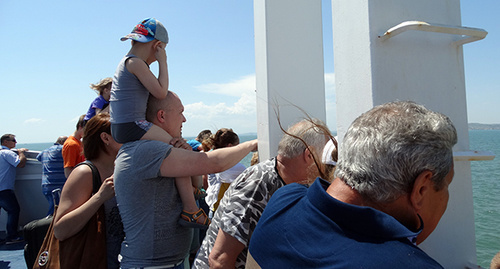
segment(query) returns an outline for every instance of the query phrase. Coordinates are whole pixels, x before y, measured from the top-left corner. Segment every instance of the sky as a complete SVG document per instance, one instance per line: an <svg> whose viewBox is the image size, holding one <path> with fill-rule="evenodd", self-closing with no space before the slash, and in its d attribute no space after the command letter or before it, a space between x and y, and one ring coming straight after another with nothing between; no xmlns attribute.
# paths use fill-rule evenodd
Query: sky
<svg viewBox="0 0 500 269"><path fill-rule="evenodd" d="M129 33L140 20L149 17L155 17L163 23L168 31L170 40L167 49L170 83L170 89L178 94L184 104L187 121L183 128L183 136L188 137L196 136L202 129L232 128L237 134L256 133L257 129L256 119L253 0L201 0L179 1L170 0L148 1L117 1L97 0L75 1L1 0L0 5L0 22L2 26L4 39L0 46L0 51L3 63L0 67L2 102L0 109L0 133L14 133L19 143L31 143L54 142L59 135L72 135L78 116L86 113L90 104L97 95L88 85L106 77L112 77L119 61L130 50L130 42L121 42L118 38ZM486 29L489 33L485 40L464 45L465 73L469 122L493 124L500 123L500 49L500 28L497 18L500 11L500 0L461 0L462 26ZM331 7L331 0L322 0L323 20L325 80L325 99L327 111L327 123L331 130L336 130L336 124ZM156 74L158 68L156 64L152 64L151 69Z"/></svg>

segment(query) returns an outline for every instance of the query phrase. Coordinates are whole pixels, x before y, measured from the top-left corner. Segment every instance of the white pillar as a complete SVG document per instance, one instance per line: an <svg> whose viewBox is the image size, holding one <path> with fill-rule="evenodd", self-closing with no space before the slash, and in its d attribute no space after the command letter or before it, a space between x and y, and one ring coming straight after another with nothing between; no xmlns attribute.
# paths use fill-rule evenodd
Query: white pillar
<svg viewBox="0 0 500 269"><path fill-rule="evenodd" d="M338 134L341 140L351 122L362 113L377 105L393 100L412 100L423 105L432 110L440 112L450 117L456 126L459 140L453 151L468 151L469 147L463 56L462 46L452 43L462 37L457 35L430 32L408 31L383 41L378 37L392 27L406 21L420 21L461 27L461 20L459 0L381 0L359 1L332 0L333 20L333 32L336 85ZM446 268L464 268L468 263L476 264L475 234L470 163L466 161L455 161L455 176L450 188L450 198L447 210L435 231L420 247Z"/></svg>
<svg viewBox="0 0 500 269"><path fill-rule="evenodd" d="M321 7L321 1L301 0L254 0L255 54L257 93L257 115L260 159L265 160L276 155L278 143L282 135L275 112L278 111L281 124L284 129L295 122L306 117L298 108L303 109L308 115L326 121L325 105L323 53Z"/></svg>

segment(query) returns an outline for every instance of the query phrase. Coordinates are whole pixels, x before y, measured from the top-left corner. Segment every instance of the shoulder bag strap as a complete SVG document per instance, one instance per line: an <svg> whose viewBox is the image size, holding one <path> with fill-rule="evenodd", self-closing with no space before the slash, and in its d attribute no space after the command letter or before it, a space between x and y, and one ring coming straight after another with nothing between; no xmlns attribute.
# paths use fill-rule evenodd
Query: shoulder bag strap
<svg viewBox="0 0 500 269"><path fill-rule="evenodd" d="M86 161L80 163L76 166L83 165L85 165L84 164L90 167L92 171L93 179L93 191L92 193L93 195L98 192L101 185L102 184L100 175L98 170L96 166L90 161L86 160Z"/></svg>

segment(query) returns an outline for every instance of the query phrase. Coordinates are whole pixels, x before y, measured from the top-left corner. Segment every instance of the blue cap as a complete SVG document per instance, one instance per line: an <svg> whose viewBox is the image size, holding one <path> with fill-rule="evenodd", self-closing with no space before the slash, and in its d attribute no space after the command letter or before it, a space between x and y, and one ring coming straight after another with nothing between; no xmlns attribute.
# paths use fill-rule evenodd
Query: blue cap
<svg viewBox="0 0 500 269"><path fill-rule="evenodd" d="M131 33L121 38L120 40L123 41L130 39L143 43L149 42L155 39L163 42L168 44L168 34L164 26L157 19L153 18L147 18L142 21L134 27Z"/></svg>

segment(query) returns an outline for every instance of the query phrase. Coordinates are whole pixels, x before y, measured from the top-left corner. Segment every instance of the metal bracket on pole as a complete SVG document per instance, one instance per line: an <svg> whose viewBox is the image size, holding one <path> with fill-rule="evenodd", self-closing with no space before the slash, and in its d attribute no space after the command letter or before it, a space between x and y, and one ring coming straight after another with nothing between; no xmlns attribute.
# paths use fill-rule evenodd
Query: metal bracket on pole
<svg viewBox="0 0 500 269"><path fill-rule="evenodd" d="M454 161L479 161L492 160L495 158L495 154L493 152L487 151L457 151L453 152L453 157Z"/></svg>
<svg viewBox="0 0 500 269"><path fill-rule="evenodd" d="M399 24L393 27L388 30L383 34L377 37L382 41L383 41L407 31L412 30L430 32L442 33L449 34L458 35L461 37L456 41L452 43L457 46L476 41L485 38L488 32L482 29L477 28L463 27L445 25L437 24L431 24L426 22L418 21L407 21Z"/></svg>

